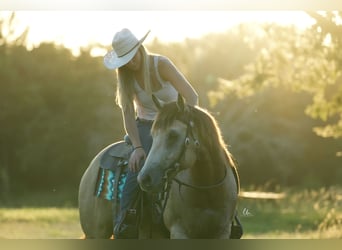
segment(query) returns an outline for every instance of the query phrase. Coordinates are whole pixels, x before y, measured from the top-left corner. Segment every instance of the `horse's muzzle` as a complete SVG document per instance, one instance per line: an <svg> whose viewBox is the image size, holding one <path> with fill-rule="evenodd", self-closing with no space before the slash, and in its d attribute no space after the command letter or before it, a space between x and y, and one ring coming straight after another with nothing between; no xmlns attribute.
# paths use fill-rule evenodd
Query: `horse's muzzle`
<svg viewBox="0 0 342 250"><path fill-rule="evenodd" d="M141 189L144 191L149 192L160 192L163 187L163 183L161 179L161 177L159 181L157 180L159 179L154 177L149 173L140 172L137 178L139 184Z"/></svg>

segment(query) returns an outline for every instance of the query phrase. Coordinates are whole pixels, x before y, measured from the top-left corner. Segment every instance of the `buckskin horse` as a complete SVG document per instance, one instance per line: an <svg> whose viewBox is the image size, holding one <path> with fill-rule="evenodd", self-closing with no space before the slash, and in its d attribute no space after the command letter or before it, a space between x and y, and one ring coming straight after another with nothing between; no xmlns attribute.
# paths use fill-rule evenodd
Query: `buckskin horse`
<svg viewBox="0 0 342 250"><path fill-rule="evenodd" d="M210 238L219 239L232 238L231 231L234 227L234 217L239 222L235 215L239 189L239 179L235 163L222 138L220 130L214 117L203 109L185 104L183 98L179 96L177 102L161 105L156 98L153 98L159 111L152 128L153 145L150 152L138 176L138 181L142 190L148 193L158 193L162 202L161 211L163 222L171 234L167 235L172 239L191 238ZM132 148L127 142L119 142L109 146L98 154L91 163L82 178L79 191L79 206L81 225L86 238L108 238L112 235L113 223L119 201L119 176L123 176L124 170ZM107 187L98 187L103 180L108 179L106 165L119 165L114 172L119 172L112 177L118 184L110 186L118 190L109 192L113 198L104 199L95 194L108 188L113 181L108 181ZM139 238L150 238L152 233L146 233L148 227L141 224L147 223L149 219L145 216L141 223ZM157 234L155 237L164 237Z"/></svg>
<svg viewBox="0 0 342 250"><path fill-rule="evenodd" d="M159 111L152 128L153 145L145 163L138 176L138 181L143 191L152 192L166 189L168 197L165 201L163 215L164 222L170 233L170 238L214 238L219 239L230 238L231 228L234 218L238 196L239 185L237 171L232 156L227 150L216 121L208 112L198 107L193 107L185 104L183 98L179 96L177 102L161 106L156 98L154 99Z"/></svg>

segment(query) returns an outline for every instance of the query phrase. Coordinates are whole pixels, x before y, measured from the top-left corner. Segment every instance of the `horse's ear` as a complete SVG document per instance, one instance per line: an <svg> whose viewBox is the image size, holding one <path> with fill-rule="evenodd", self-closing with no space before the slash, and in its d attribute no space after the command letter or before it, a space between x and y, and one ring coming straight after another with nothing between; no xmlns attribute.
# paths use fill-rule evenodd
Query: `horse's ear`
<svg viewBox="0 0 342 250"><path fill-rule="evenodd" d="M152 94L152 99L154 103L158 110L159 110L163 107L162 106L158 99L155 95Z"/></svg>
<svg viewBox="0 0 342 250"><path fill-rule="evenodd" d="M183 97L179 94L178 95L177 104L176 102L179 111L182 112L185 110L185 105Z"/></svg>

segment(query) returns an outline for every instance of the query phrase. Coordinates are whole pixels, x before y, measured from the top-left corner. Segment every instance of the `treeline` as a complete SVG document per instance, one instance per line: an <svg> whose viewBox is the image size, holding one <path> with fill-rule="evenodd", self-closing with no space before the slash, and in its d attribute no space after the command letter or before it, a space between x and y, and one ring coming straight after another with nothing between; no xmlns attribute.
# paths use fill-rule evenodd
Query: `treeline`
<svg viewBox="0 0 342 250"><path fill-rule="evenodd" d="M14 189L22 187L37 188L70 185L76 183L95 151L113 141L119 139L122 129L120 115L114 104L114 79L110 72L105 71L99 59L93 59L86 51L76 58L72 56L69 50L55 47L51 44L44 44L29 52L23 47L7 47L1 57L1 132L1 179L6 188Z"/></svg>
<svg viewBox="0 0 342 250"><path fill-rule="evenodd" d="M50 44L43 44L28 52L23 43L0 42L0 194L4 197L9 194L23 191L51 189L67 187L76 188L84 171L94 156L103 148L109 144L122 139L124 134L120 109L115 104L114 92L116 83L114 72L104 68L101 57L90 57L91 47L82 49L78 57L73 56L69 50ZM256 61L269 37L257 37L254 25L241 25L224 33L207 35L201 39L188 39L181 43L162 43L156 39L145 46L151 51L169 56L191 82L199 93L201 106L211 111L218 120L229 149L238 161L241 180L243 186L268 184L272 186L279 185L322 185L339 184L342 178L341 159L335 155L341 148L341 140L318 137L311 129L321 123L308 117L303 111L311 101L311 95L306 93L298 93L282 86L268 86L242 98L238 95L221 91L222 84L227 86L227 81L240 78L246 74L246 66ZM284 27L273 25L273 29L283 31ZM254 80L257 85L259 79Z"/></svg>

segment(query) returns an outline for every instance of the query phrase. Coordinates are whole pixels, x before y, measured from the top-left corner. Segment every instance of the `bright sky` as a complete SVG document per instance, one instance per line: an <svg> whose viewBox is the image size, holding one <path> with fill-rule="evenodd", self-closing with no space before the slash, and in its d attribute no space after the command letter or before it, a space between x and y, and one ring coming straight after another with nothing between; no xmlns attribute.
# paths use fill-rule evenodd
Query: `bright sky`
<svg viewBox="0 0 342 250"><path fill-rule="evenodd" d="M103 45L110 45L115 32L125 27L129 28L135 33L138 38L142 37L150 28L151 32L146 42L156 37L162 41L181 41L187 38L195 38L211 32L221 32L225 31L241 22L276 22L283 25L294 24L303 29L314 22L308 15L301 11L17 11L16 15L18 22L18 30L30 27L28 38L29 45L34 46L43 41L54 42L58 44L63 44L67 47L76 50L81 46L86 46L90 43L99 43Z"/></svg>

